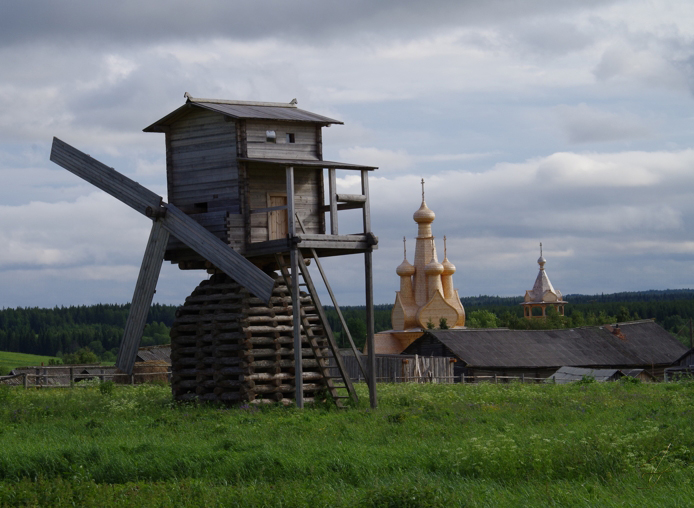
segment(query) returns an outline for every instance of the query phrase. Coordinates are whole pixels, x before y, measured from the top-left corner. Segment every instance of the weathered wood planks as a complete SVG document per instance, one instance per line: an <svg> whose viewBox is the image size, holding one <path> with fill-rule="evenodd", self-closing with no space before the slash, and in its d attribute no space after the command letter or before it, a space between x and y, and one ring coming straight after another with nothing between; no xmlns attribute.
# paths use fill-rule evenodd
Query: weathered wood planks
<svg viewBox="0 0 694 508"><path fill-rule="evenodd" d="M124 331L117 358L116 365L121 371L131 374L136 357L140 342L155 290L170 232L163 228L161 221L154 221L145 252Z"/></svg>

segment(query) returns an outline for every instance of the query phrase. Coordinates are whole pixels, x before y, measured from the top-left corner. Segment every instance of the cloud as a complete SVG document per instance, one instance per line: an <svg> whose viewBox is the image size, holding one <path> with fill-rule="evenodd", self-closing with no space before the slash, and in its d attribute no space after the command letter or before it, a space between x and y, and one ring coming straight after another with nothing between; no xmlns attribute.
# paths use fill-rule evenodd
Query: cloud
<svg viewBox="0 0 694 508"><path fill-rule="evenodd" d="M574 143L607 142L623 140L631 140L649 137L651 131L642 120L630 113L620 114L605 111L582 104L575 106L562 105L556 106L554 110L559 122L566 132L569 142Z"/></svg>
<svg viewBox="0 0 694 508"><path fill-rule="evenodd" d="M224 36L246 39L274 37L315 40L342 38L350 34L374 37L389 37L429 31L433 27L497 23L502 20L516 20L537 15L572 12L580 8L613 3L601 0L553 2L546 0L491 0L487 2L440 0L433 0L425 4L413 0L372 2L365 0L357 0L348 3L332 0L318 3L308 0L299 0L289 3L279 0L269 0L261 5L253 2L228 2L221 0L210 0L195 6L184 0L153 0L144 4L132 0L96 5L86 0L66 0L59 5L46 1L37 5L14 2L5 6L0 24L0 41L9 42L46 39L71 41L84 39L102 43L111 40L139 43L155 40L183 39L188 40Z"/></svg>

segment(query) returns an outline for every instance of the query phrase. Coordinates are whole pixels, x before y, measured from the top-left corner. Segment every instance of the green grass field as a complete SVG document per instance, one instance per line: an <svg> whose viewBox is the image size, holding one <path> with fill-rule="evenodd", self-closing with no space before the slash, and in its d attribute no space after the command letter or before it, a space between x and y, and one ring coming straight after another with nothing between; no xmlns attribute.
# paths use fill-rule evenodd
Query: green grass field
<svg viewBox="0 0 694 508"><path fill-rule="evenodd" d="M0 351L0 374L4 374L17 367L32 366L38 366L44 363L44 365L48 365L49 360L58 358L55 357L35 355L11 352Z"/></svg>
<svg viewBox="0 0 694 508"><path fill-rule="evenodd" d="M168 387L94 385L81 388L41 390L0 387L0 506L352 506L414 507L425 506L601 506L691 506L694 495L694 383L643 384L621 383L560 385L449 385L379 384L380 408L369 411L365 386L359 385L360 407L344 410L329 408L225 408L172 403Z"/></svg>

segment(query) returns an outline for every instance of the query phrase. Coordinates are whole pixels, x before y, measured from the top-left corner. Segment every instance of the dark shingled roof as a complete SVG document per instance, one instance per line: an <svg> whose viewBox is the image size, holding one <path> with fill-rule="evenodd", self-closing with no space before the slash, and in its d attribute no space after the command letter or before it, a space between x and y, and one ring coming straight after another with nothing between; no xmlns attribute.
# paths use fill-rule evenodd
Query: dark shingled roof
<svg viewBox="0 0 694 508"><path fill-rule="evenodd" d="M241 161L260 163L285 167L286 166L316 168L325 168L346 169L363 170L361 169L371 170L378 169L374 166L367 166L341 162L318 160L277 159L255 158L240 158L237 159Z"/></svg>
<svg viewBox="0 0 694 508"><path fill-rule="evenodd" d="M220 113L231 118L242 119L270 120L296 122L309 122L322 125L337 124L343 124L343 122L294 107L265 105L261 103L218 103L207 100L199 102L193 99L144 129L145 132L160 132L163 127L171 124L189 112L193 108L203 108Z"/></svg>
<svg viewBox="0 0 694 508"><path fill-rule="evenodd" d="M664 329L651 320L646 320L620 324L622 339L609 332L604 326L551 330L469 329L429 330L405 349L404 354L414 354L418 349L418 344L434 339L439 341L468 366L472 367L521 368L558 368L562 366L590 367L617 366L670 365L684 354L687 349Z"/></svg>
<svg viewBox="0 0 694 508"><path fill-rule="evenodd" d="M585 377L591 377L596 381L601 382L610 381L614 381L625 375L618 369L595 369L563 366L549 378L560 384L577 381L581 381Z"/></svg>
<svg viewBox="0 0 694 508"><path fill-rule="evenodd" d="M136 358L136 362L157 361L165 361L171 364L171 347L169 343L165 345L161 345L138 348L138 353Z"/></svg>

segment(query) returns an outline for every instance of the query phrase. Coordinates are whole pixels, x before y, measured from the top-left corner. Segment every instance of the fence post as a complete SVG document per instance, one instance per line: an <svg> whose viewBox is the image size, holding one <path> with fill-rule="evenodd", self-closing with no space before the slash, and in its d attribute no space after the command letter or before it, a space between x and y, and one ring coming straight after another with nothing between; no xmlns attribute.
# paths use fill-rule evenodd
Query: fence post
<svg viewBox="0 0 694 508"><path fill-rule="evenodd" d="M521 383L524 384L524 373L521 373Z"/></svg>
<svg viewBox="0 0 694 508"><path fill-rule="evenodd" d="M130 384L133 385L135 384L135 376L134 371L131 375L130 373Z"/></svg>
<svg viewBox="0 0 694 508"><path fill-rule="evenodd" d="M69 382L71 387L74 387L74 367L70 367L69 370L69 375L70 377Z"/></svg>
<svg viewBox="0 0 694 508"><path fill-rule="evenodd" d="M27 389L28 387L28 375L29 374L25 373L23 375L23 383L24 389Z"/></svg>
<svg viewBox="0 0 694 508"><path fill-rule="evenodd" d="M497 384L498 384L497 374L495 372L494 377L494 383Z"/></svg>

